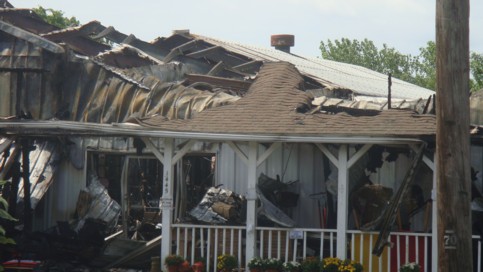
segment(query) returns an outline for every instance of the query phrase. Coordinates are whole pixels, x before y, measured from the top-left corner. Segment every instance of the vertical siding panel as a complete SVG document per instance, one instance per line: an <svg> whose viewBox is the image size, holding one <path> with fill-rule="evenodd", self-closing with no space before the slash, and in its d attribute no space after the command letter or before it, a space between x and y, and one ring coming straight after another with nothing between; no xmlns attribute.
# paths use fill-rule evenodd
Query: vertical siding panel
<svg viewBox="0 0 483 272"><path fill-rule="evenodd" d="M323 177L314 177L314 172L315 165L314 156L315 150L313 145L305 144L301 144L298 149L299 159L299 173L298 177L299 181L297 185L299 196L298 206L294 210L293 219L300 225L304 227L316 228L320 228L320 220L317 200L310 197L310 194L322 192L322 183Z"/></svg>
<svg viewBox="0 0 483 272"><path fill-rule="evenodd" d="M483 147L479 146L471 146L471 165L474 169L475 171L479 172L478 176L478 180L479 181L475 182L476 186L480 191L481 192L483 192Z"/></svg>
<svg viewBox="0 0 483 272"><path fill-rule="evenodd" d="M293 143L290 143L283 145L283 156L282 167L280 175L280 179L284 182L286 182L293 181L298 179L298 144Z"/></svg>
<svg viewBox="0 0 483 272"><path fill-rule="evenodd" d="M231 188L236 192L240 194L245 195L247 191L248 170L247 166L244 161L238 157L239 156L235 154L235 167L234 171L232 171L235 175L232 180L235 182L234 186L230 187L224 187L227 188ZM239 148L243 151L244 154L248 155L248 146L245 144L238 144Z"/></svg>
<svg viewBox="0 0 483 272"><path fill-rule="evenodd" d="M11 105L13 105L11 102L11 87L12 74L14 73L8 72L1 72L0 75L0 98L1 96L0 103L0 116L8 116L12 115L12 112Z"/></svg>
<svg viewBox="0 0 483 272"><path fill-rule="evenodd" d="M34 226L43 229L50 227L55 225L57 221L68 221L73 218L75 211L78 197L80 190L86 187L85 177L83 169L79 170L74 167L70 162L63 160L59 166L56 174L55 179L44 197L41 204L46 208L43 212L42 217L36 217L34 224Z"/></svg>
<svg viewBox="0 0 483 272"><path fill-rule="evenodd" d="M283 143L282 146L273 152L266 162L267 168L265 174L270 177L276 177L277 174L281 176L283 167L282 159L283 149L283 145L284 147Z"/></svg>
<svg viewBox="0 0 483 272"><path fill-rule="evenodd" d="M240 173L239 167L241 167L236 154L227 144L222 144L222 146L217 159L217 170L219 173L219 178L216 182L216 185L223 184L223 188L233 190L237 193L243 194L245 191L238 191L236 187L241 185L236 184L237 177L236 176L239 171Z"/></svg>
<svg viewBox="0 0 483 272"><path fill-rule="evenodd" d="M266 174L268 171L268 161L271 156L269 156L266 160L261 163L257 168L257 177L259 177L261 173L262 173ZM267 150L270 145L270 144L265 145L263 144L259 144L258 149L257 155L257 159Z"/></svg>

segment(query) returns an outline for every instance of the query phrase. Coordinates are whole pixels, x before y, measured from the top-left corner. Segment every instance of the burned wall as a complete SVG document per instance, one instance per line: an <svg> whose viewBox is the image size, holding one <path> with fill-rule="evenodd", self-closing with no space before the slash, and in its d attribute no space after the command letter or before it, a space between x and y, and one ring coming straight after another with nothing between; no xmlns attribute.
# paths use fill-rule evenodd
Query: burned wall
<svg viewBox="0 0 483 272"><path fill-rule="evenodd" d="M24 40L16 38L3 32L0 32L0 98L0 116L7 116L18 115L20 111L29 112L34 119L47 119L52 117L56 111L59 99L60 99L58 82L56 76L62 62L62 55L52 53Z"/></svg>

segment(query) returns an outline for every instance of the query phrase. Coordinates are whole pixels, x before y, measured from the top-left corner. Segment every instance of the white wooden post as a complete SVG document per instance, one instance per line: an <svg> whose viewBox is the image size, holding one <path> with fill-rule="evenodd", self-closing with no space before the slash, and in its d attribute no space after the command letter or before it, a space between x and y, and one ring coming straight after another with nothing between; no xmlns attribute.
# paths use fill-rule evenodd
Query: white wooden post
<svg viewBox="0 0 483 272"><path fill-rule="evenodd" d="M165 143L163 161L163 182L161 202L162 216L162 228L161 251L161 258L162 268L165 264L165 257L171 254L171 245L172 235L171 231L173 210L173 178L174 168L172 163L174 152L174 140L171 138L166 138Z"/></svg>
<svg viewBox="0 0 483 272"><path fill-rule="evenodd" d="M257 222L256 205L257 195L256 190L257 178L256 174L257 166L257 152L258 142L249 142L248 160L247 169L248 167L247 184L247 201L246 236L246 260L245 265L247 265L249 261L255 257L256 247L256 241L257 237L256 228Z"/></svg>
<svg viewBox="0 0 483 272"><path fill-rule="evenodd" d="M433 170L433 178L432 201L432 247L431 251L432 253L432 257L431 261L432 263L432 272L438 272L438 261L439 257L438 256L438 207L437 202L438 204L437 197L437 161L433 160L434 162L432 170ZM436 159L436 154L434 156Z"/></svg>
<svg viewBox="0 0 483 272"><path fill-rule="evenodd" d="M347 242L348 210L348 145L341 145L339 149L338 162L338 181L337 204L337 249L336 253L338 258L345 260L347 256Z"/></svg>
<svg viewBox="0 0 483 272"><path fill-rule="evenodd" d="M432 170L433 174L433 187L431 193L432 217L432 223L431 238L432 236L431 245L431 266L433 272L438 272L438 221L437 190L437 174L436 170L437 168L436 164L437 162L433 159L437 156L435 153L432 160L427 157L423 155L423 160L426 165ZM414 146L411 147L415 150Z"/></svg>

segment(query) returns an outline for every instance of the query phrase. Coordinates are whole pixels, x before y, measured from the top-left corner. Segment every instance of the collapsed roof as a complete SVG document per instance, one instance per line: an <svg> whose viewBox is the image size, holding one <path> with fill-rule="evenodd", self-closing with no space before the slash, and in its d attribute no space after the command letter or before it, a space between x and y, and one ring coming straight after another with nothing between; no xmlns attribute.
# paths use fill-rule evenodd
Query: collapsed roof
<svg viewBox="0 0 483 272"><path fill-rule="evenodd" d="M21 93L30 95L19 95L20 102L9 96L4 100L5 108L0 112L2 116L15 115L21 110L30 112L34 119L58 119L84 122L107 123L123 122L133 115L137 117L160 115L169 119L190 118L204 109L233 103L244 96L264 64L274 62L291 62L303 80L303 85L300 89L310 95L307 107L331 111L333 107L379 110L387 109L387 76L358 66L320 59L310 59L273 49L253 47L192 34L187 31L175 31L172 36L148 42L140 40L133 35L127 35L95 21L76 27L59 29L40 20L32 11L12 8L0 8L0 34L11 43L4 43L0 59L0 66L5 71L21 71L30 84L21 86ZM423 112L428 111L428 99L434 92L400 80L392 79L392 108L403 108ZM14 73L1 73L0 77L8 83L16 80ZM184 103L184 108L180 114L178 103ZM17 46L25 42L34 46ZM33 53L38 46L42 52ZM38 70L25 70L27 66Z"/></svg>
<svg viewBox="0 0 483 272"><path fill-rule="evenodd" d="M410 111L393 110L381 111L368 111L356 112L352 115L346 112L330 113L311 110L311 96L303 91L304 82L302 76L292 64L281 62L264 64L254 82L244 97L230 105L208 109L187 120L168 120L161 116L137 120L140 124L165 130L213 133L240 134L300 135L365 136L409 136L418 137L424 135L433 135L435 131L435 116L416 114Z"/></svg>

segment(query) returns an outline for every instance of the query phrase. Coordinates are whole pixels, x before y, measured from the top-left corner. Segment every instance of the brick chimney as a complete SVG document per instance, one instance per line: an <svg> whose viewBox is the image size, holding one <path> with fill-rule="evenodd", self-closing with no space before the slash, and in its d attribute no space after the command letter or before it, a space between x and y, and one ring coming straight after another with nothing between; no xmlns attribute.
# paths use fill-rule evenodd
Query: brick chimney
<svg viewBox="0 0 483 272"><path fill-rule="evenodd" d="M271 35L271 46L275 47L275 49L283 51L287 53L290 53L290 47L294 46L294 35L286 34L279 34L275 35Z"/></svg>

